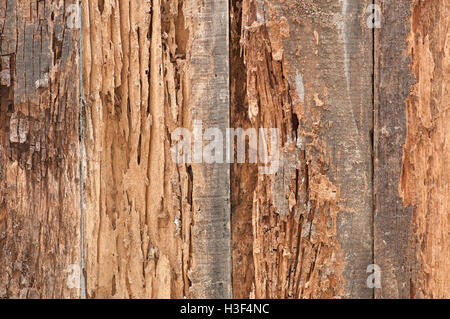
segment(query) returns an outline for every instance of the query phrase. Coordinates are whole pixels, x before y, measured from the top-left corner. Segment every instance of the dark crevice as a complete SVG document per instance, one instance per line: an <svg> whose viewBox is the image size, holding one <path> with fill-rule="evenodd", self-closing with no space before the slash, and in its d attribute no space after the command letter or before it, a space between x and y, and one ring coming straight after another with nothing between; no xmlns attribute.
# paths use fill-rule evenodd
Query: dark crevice
<svg viewBox="0 0 450 319"><path fill-rule="evenodd" d="M374 132L375 128L375 96L376 92L375 87L375 50L375 28L372 28L372 115L372 127L370 132L371 154L371 171L372 193L372 264L375 264L375 213L376 209L375 192L375 174L374 170L375 160L375 156L374 152L375 148ZM374 19L376 19L376 0L372 0L373 8ZM372 299L375 299L375 289L372 289Z"/></svg>

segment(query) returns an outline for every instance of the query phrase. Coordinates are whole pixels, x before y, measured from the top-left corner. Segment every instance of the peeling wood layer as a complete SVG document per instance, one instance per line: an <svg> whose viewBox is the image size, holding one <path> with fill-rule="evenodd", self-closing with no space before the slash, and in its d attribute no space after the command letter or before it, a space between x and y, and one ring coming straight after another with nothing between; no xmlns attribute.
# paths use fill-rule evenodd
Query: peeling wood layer
<svg viewBox="0 0 450 319"><path fill-rule="evenodd" d="M406 103L406 119L407 131L405 144L403 148L403 166L399 189L404 206L414 206L412 237L409 247L414 247L414 256L418 262L418 273L413 275L410 289L412 298L450 298L450 162L450 26L450 3L444 0L439 1L415 1L412 11L411 30L408 40L412 72L415 76L415 83L410 96Z"/></svg>
<svg viewBox="0 0 450 319"><path fill-rule="evenodd" d="M368 1L347 1L320 3L310 1L296 2L292 1L272 2L243 0L233 2L231 31L233 54L237 52L237 41L241 43L243 64L232 60L232 119L233 126L242 125L250 127L275 127L280 129L280 168L275 175L262 175L253 169L246 169L249 164L233 165L232 191L239 193L233 195L233 268L234 296L242 298L294 298L371 297L373 292L366 287L366 267L372 263L372 242L371 121L372 93L371 83L372 63L372 31L364 26L364 14ZM241 269L242 262L253 262L246 271ZM244 76L246 81L245 94L239 86ZM240 40L236 38L240 24Z"/></svg>
<svg viewBox="0 0 450 319"><path fill-rule="evenodd" d="M78 289L68 289L66 281L71 265L79 266L81 262L80 249L80 188L78 126L79 120L79 92L77 79L79 70L78 31L68 28L65 21L66 1L28 1L1 0L0 6L0 207L0 298L72 298L81 296Z"/></svg>

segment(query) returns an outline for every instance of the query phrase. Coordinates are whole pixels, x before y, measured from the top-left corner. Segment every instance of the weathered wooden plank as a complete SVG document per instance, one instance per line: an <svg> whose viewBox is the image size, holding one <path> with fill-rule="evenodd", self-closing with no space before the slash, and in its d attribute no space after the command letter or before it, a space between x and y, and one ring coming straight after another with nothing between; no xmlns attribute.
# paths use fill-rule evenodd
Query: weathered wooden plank
<svg viewBox="0 0 450 319"><path fill-rule="evenodd" d="M374 225L375 256L374 261L381 268L382 290L377 292L376 297L395 297L406 298L410 295L409 266L406 257L411 224L411 208L404 208L398 189L402 167L402 149L406 134L405 104L413 79L410 75L409 64L409 58L406 39L410 28L410 8L412 1L376 1L381 9L381 28L375 31L375 88L374 173L375 210Z"/></svg>
<svg viewBox="0 0 450 319"><path fill-rule="evenodd" d="M203 121L203 125L224 129L228 124L228 43L227 36L228 10L226 1L159 1L121 0L83 2L83 32L83 75L86 105L85 120L86 169L85 174L86 272L88 297L164 298L201 297L231 297L231 274L229 187L228 165L223 164L179 163L173 162L171 148L179 141L173 141L171 134L178 128L185 128L192 132L194 121Z"/></svg>
<svg viewBox="0 0 450 319"><path fill-rule="evenodd" d="M191 94L188 105L192 112L191 121L202 121L205 129L211 128L220 130L221 136L215 136L214 139L223 141L218 147L222 147L223 155L216 163L208 164L205 160L212 161L205 157L205 148L202 164L192 164L192 224L191 228L192 254L192 267L190 271L190 279L191 283L190 296L196 298L232 298L231 273L231 215L230 192L230 165L226 159L226 147L225 142L226 130L230 124L229 83L229 14L228 1L220 0L197 1L186 2L187 9L185 15L190 20L192 43L188 50L190 68Z"/></svg>
<svg viewBox="0 0 450 319"><path fill-rule="evenodd" d="M81 260L80 219L80 165L78 136L79 118L79 88L78 84L79 64L78 41L79 31L68 27L64 18L69 2L65 1L1 0L0 5L0 95L0 298L74 298L80 296L79 279ZM74 280L67 283L68 276Z"/></svg>
<svg viewBox="0 0 450 319"><path fill-rule="evenodd" d="M377 1L382 10L382 28L376 31L376 97L375 112L376 116L375 135L375 263L381 267L382 285L376 296L380 298L448 298L450 294L449 285L449 210L449 189L450 172L448 139L450 118L448 85L450 72L449 65L450 4L446 1Z"/></svg>
<svg viewBox="0 0 450 319"><path fill-rule="evenodd" d="M278 298L372 297L373 291L366 286L366 267L372 263L372 190L371 162L372 96L372 30L366 26L366 8L370 1L270 1L233 1L232 40L233 55L238 53L238 41L242 42L243 62L232 56L232 124L237 126L279 128L279 170L275 174L263 175L256 169L247 169L249 164L233 166L233 277L235 297ZM245 89L240 88L243 80L247 82Z"/></svg>

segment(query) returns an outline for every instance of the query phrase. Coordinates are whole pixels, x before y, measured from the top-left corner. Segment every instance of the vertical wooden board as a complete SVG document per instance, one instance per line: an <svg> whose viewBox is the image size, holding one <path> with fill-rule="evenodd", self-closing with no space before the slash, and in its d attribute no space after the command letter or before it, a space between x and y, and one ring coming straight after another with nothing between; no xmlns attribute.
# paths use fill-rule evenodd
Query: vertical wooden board
<svg viewBox="0 0 450 319"><path fill-rule="evenodd" d="M375 197L374 238L375 255L374 262L381 267L382 289L377 291L376 297L395 298L405 298L410 296L409 263L406 259L411 226L411 208L404 207L398 189L402 168L402 149L406 134L405 101L408 97L413 78L410 74L409 65L410 61L406 39L410 29L411 1L376 1L381 10L381 28L375 30L375 118L374 141L374 189Z"/></svg>
<svg viewBox="0 0 450 319"><path fill-rule="evenodd" d="M79 58L78 45L79 31L65 19L70 15L70 1L1 0L0 6L0 104L0 298L75 298L80 296L81 243L80 232L80 166L78 132L79 124Z"/></svg>
<svg viewBox="0 0 450 319"><path fill-rule="evenodd" d="M178 128L185 128L192 132L194 120L202 120L204 125L225 128L228 124L228 92L227 5L225 1L204 2L119 0L99 1L83 1L83 48L83 75L86 106L84 144L86 148L85 181L86 269L88 297L165 298L202 297L231 297L230 276L229 182L227 165L176 163L172 158L171 148L179 141L172 141L172 133Z"/></svg>
<svg viewBox="0 0 450 319"><path fill-rule="evenodd" d="M254 169L244 170L245 166L233 165L232 181L233 199L233 283L240 283L234 295L245 298L323 298L342 297L369 298L374 292L366 286L366 267L373 262L372 247L372 161L371 140L372 118L372 30L366 26L366 11L369 1L233 1L232 40L237 41L237 26L241 25L240 38L244 64L232 64L232 125L279 129L279 170L274 174L264 175ZM239 269L244 261L253 262L248 272ZM245 97L239 86L243 76L246 80ZM231 47L237 52L236 41Z"/></svg>
<svg viewBox="0 0 450 319"><path fill-rule="evenodd" d="M151 116L148 111L150 70L149 65L149 33L151 14L149 1L82 1L83 88L84 86L83 141L86 156L83 173L84 187L84 200L86 279L87 298L130 297L152 297L152 276L147 273L155 271L155 262L146 219L146 188L149 182L147 178L149 141Z"/></svg>
<svg viewBox="0 0 450 319"><path fill-rule="evenodd" d="M448 1L404 1L398 2L380 1L383 18L383 28L377 31L376 51L377 63L376 92L376 134L375 140L376 152L375 181L376 199L375 236L375 261L382 269L382 286L376 295L380 298L448 298L450 294L448 283L450 246L448 233L449 217L449 188L450 171L448 141L450 117L448 88L450 69L449 47L450 9Z"/></svg>
<svg viewBox="0 0 450 319"><path fill-rule="evenodd" d="M191 282L190 293L192 297L211 298L231 298L232 294L231 279L231 249L230 166L226 161L226 143L223 143L223 156L219 163L207 164L203 156L203 163L192 165L193 178L192 201L192 224L191 228L192 252L192 266L189 277ZM230 123L229 96L229 47L228 26L229 16L228 1L218 0L188 2L187 16L192 22L192 39L189 62L190 66L191 94L189 101L193 121L202 121L204 129L215 128L221 130L223 139Z"/></svg>

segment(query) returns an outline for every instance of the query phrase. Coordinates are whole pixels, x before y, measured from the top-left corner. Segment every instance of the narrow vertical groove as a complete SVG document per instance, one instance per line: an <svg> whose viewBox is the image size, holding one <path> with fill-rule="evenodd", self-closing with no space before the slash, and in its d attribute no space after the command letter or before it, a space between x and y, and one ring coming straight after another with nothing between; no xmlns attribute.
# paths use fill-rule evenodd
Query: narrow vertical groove
<svg viewBox="0 0 450 319"><path fill-rule="evenodd" d="M83 72L83 50L82 31L83 15L81 6L81 2L78 2L80 19L79 38L79 88L79 132L80 154L80 161L79 165L80 175L80 232L81 272L81 299L87 299L86 290L85 265L85 230L84 209L85 211L84 202L84 164L86 161L85 155L84 138L84 95Z"/></svg>
<svg viewBox="0 0 450 319"><path fill-rule="evenodd" d="M228 31L227 29L228 37L228 94L229 98L228 99L229 102L228 107L228 127L233 129L232 122L232 114L231 97L232 91L231 87L232 83L232 23L231 13L232 7L232 0L228 0L228 7L227 11L228 15ZM231 279L230 284L230 296L232 300L234 297L233 282L233 234L232 227L233 223L232 216L232 167L230 163L228 167L229 185L229 193L230 203L229 207L230 227L229 250L230 260L230 267L229 265Z"/></svg>
<svg viewBox="0 0 450 319"><path fill-rule="evenodd" d="M371 108L372 113L371 115L372 119L371 138L371 160L372 158L371 167L371 174L372 196L372 264L375 264L375 212L376 208L374 187L375 183L374 173L375 157L375 151L374 153L375 146L374 142L375 126L375 84L376 68L375 61L376 31L375 33L376 28L374 27L372 30L372 103ZM378 0L373 0L373 11L377 10L376 9L376 1ZM372 299L375 299L375 290L372 290ZM374 19L376 18L374 15Z"/></svg>

